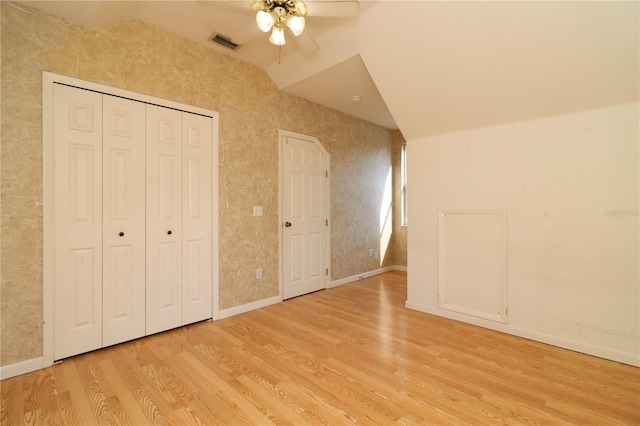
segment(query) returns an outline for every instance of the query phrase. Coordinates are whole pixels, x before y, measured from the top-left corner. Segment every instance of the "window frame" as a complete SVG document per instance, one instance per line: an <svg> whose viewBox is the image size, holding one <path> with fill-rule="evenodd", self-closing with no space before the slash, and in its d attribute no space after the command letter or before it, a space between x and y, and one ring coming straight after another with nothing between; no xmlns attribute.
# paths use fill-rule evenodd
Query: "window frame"
<svg viewBox="0 0 640 426"><path fill-rule="evenodd" d="M407 226L408 221L407 208L407 146L406 142L401 145L400 172L400 187L401 209L401 226Z"/></svg>

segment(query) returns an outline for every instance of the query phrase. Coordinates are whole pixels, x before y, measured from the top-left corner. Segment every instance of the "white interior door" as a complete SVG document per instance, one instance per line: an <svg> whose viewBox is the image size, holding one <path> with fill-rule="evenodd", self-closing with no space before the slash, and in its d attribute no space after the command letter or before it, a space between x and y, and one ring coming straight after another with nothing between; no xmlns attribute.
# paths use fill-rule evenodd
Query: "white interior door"
<svg viewBox="0 0 640 426"><path fill-rule="evenodd" d="M145 104L117 97L104 95L103 100L103 271L103 347L145 336L145 117Z"/></svg>
<svg viewBox="0 0 640 426"><path fill-rule="evenodd" d="M326 160L324 154L314 141L291 136L284 136L283 141L282 207L283 275L283 298L286 299L322 289L327 287L326 235L327 231L326 196Z"/></svg>
<svg viewBox="0 0 640 426"><path fill-rule="evenodd" d="M146 185L147 189L146 254L147 278L146 301L146 334L151 334L177 327L182 325L183 306L182 283L182 141L182 112L147 104L146 109L147 148L147 174Z"/></svg>
<svg viewBox="0 0 640 426"><path fill-rule="evenodd" d="M211 318L213 313L212 300L212 211L212 118L183 112L183 193L184 201L182 204L183 232L183 325Z"/></svg>
<svg viewBox="0 0 640 426"><path fill-rule="evenodd" d="M102 98L101 94L55 84L54 89L53 119L54 123L54 240L54 359L60 359L102 347Z"/></svg>

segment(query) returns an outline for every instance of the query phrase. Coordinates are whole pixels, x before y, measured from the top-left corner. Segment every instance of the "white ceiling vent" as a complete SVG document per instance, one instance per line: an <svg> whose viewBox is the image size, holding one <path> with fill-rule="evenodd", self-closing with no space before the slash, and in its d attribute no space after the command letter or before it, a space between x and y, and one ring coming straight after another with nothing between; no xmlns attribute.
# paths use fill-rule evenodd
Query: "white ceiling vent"
<svg viewBox="0 0 640 426"><path fill-rule="evenodd" d="M232 41L231 38L225 36L218 33L214 33L210 38L210 41L221 45L232 50L236 50L236 49L241 46L237 44Z"/></svg>

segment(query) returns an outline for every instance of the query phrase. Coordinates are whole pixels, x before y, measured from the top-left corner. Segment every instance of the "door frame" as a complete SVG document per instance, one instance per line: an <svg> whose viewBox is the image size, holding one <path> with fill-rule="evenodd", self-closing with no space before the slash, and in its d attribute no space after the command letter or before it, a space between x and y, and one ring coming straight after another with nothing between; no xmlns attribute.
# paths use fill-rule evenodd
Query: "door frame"
<svg viewBox="0 0 640 426"><path fill-rule="evenodd" d="M43 158L43 285L43 308L42 341L43 346L42 369L51 366L54 361L54 266L54 211L52 207L55 200L53 181L54 171L53 129L54 125L52 112L54 84L62 84L100 93L183 111L212 118L212 231L212 319L219 319L219 261L218 200L219 114L214 111L154 97L66 76L44 71L42 77Z"/></svg>
<svg viewBox="0 0 640 426"><path fill-rule="evenodd" d="M330 155L318 139L312 136L302 134L284 130L279 130L279 168L278 191L278 198L279 212L278 216L279 238L279 257L280 259L278 272L279 274L279 296L280 300L284 300L283 280L284 272L283 233L283 191L284 169L283 165L285 141L287 137L293 137L313 143L322 153L325 162L327 174L326 178L325 193L325 216L328 224L325 236L325 254L327 272L325 279L325 289L330 287L331 277L331 249L330 244L331 238L331 222L330 213L331 209L330 186L331 173L330 166Z"/></svg>

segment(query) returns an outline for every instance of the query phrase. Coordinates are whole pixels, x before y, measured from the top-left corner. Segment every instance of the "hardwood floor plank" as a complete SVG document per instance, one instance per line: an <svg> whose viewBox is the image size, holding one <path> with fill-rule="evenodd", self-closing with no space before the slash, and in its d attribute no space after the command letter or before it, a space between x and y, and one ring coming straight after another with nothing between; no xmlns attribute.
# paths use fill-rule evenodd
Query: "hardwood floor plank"
<svg viewBox="0 0 640 426"><path fill-rule="evenodd" d="M183 371L188 373L191 378L191 385L197 389L207 398L202 407L209 410L207 417L209 422L214 422L218 424L229 424L234 422L244 424L253 424L252 419L261 418L263 417L262 413L256 412L255 408L250 401L246 399L231 386L230 383L217 375L205 364L196 358L193 354L185 353L180 360L182 365L184 365Z"/></svg>
<svg viewBox="0 0 640 426"><path fill-rule="evenodd" d="M49 424L54 425L68 425L70 426L79 424L73 407L73 403L69 392L64 392L57 395L57 404L59 408L57 413L54 417L55 421L49 422Z"/></svg>
<svg viewBox="0 0 640 426"><path fill-rule="evenodd" d="M154 384L148 377L148 373L151 363L140 363L140 352L149 355L150 353L143 345L135 344L130 346L121 352L121 357L113 365L115 370L114 374L118 374L121 381L134 398L139 409L144 415L146 420L141 424L152 424L156 425L169 424L167 413L172 412L173 407L167 403L162 394ZM161 363L158 359L156 362Z"/></svg>
<svg viewBox="0 0 640 426"><path fill-rule="evenodd" d="M197 426L206 425L198 418L190 407L181 407L169 414L170 424L183 425L192 425Z"/></svg>
<svg viewBox="0 0 640 426"><path fill-rule="evenodd" d="M424 398L424 396L409 392L409 387L403 383L399 386L394 386L392 379L381 380L377 377L364 372L359 366L355 367L335 359L330 359L327 361L343 375L359 385L361 388L359 393L365 393L375 400L378 407L384 407L388 410L387 415L396 421L404 415L408 414L413 417L417 417L424 409L419 402ZM452 403L449 408L456 412L456 417L461 420L481 424L486 424L482 420L469 414L463 405L455 404L455 408ZM434 405L446 406L449 401L445 398L434 399L429 395ZM398 392L398 387L403 391Z"/></svg>
<svg viewBox="0 0 640 426"><path fill-rule="evenodd" d="M38 416L43 419L47 419L53 413L57 411L57 409L54 392L55 387L53 382L53 378L50 372L44 371L38 371L37 374L30 375L23 383L23 391L25 396L24 403L24 408L25 412L38 412Z"/></svg>
<svg viewBox="0 0 640 426"><path fill-rule="evenodd" d="M109 410L107 404L107 396L103 387L109 383L100 382L95 372L95 368L94 363L90 362L85 364L86 369L84 371L89 379L90 384L86 389L85 394L91 407L93 416L99 424L117 424L117 419L114 413Z"/></svg>
<svg viewBox="0 0 640 426"><path fill-rule="evenodd" d="M356 419L341 407L336 404L332 404L329 398L313 386L309 386L309 382L298 380L295 381L290 381L282 382L278 385L283 391L296 396L303 402L300 403L303 407L306 413L313 419L312 424L336 425L345 424L354 424Z"/></svg>
<svg viewBox="0 0 640 426"><path fill-rule="evenodd" d="M202 322L75 357L49 368L0 382L1 388L0 424L4 425L78 425L115 424L156 425L234 425L299 424L332 425L361 424L491 425L495 424L530 425L572 424L579 425L640 425L640 369L404 308L406 297L406 273L392 272L300 297L254 311L212 322Z"/></svg>
<svg viewBox="0 0 640 426"><path fill-rule="evenodd" d="M136 389L136 382L130 380L130 374L122 374L122 370L118 369L115 365L123 365L124 363L122 359L118 357L115 361L110 359L105 360L100 362L100 367L111 384L112 388L117 389L117 397L119 402L125 407L127 407L126 412L130 424L146 424L149 420L146 416L144 411L133 393Z"/></svg>
<svg viewBox="0 0 640 426"><path fill-rule="evenodd" d="M93 413L87 399L87 395L84 389L73 389L69 391L69 399L72 405L68 408L71 414L67 416L73 419L75 425L91 425L98 424L97 419L94 418Z"/></svg>
<svg viewBox="0 0 640 426"><path fill-rule="evenodd" d="M243 398L252 405L250 408L245 407L245 412L249 418L251 424L283 424L283 421L273 409L254 393L238 380L234 379L228 382L229 384L237 394L239 398Z"/></svg>
<svg viewBox="0 0 640 426"><path fill-rule="evenodd" d="M269 411L273 413L268 419L275 424L281 424L285 422L290 422L294 424L306 424L309 422L301 415L304 411L292 398L276 386L276 384L270 382L259 376L249 377L241 374L236 380L245 387L255 400L256 398L262 407L269 407Z"/></svg>
<svg viewBox="0 0 640 426"><path fill-rule="evenodd" d="M34 410L25 412L24 417L24 423L20 423L20 424L31 425L39 425L44 424L41 417L39 408Z"/></svg>
<svg viewBox="0 0 640 426"><path fill-rule="evenodd" d="M0 425L18 425L24 423L24 405L23 384L24 378L28 378L29 375L24 375L1 381L0 384L0 393L1 397L0 402Z"/></svg>

